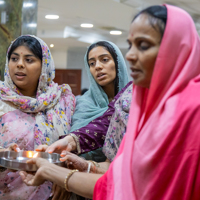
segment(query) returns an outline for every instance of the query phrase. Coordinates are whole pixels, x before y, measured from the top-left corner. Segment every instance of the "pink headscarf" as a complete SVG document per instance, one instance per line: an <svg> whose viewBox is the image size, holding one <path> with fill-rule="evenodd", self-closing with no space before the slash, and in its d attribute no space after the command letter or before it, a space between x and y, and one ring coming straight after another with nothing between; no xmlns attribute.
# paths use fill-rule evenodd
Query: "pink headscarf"
<svg viewBox="0 0 200 200"><path fill-rule="evenodd" d="M132 200L169 200L174 199L179 200L187 200L189 199L200 200L200 75L200 41L192 19L185 11L173 6L166 5L167 9L167 22L164 34L157 58L151 83L150 89L144 89L138 86L133 86L133 90L132 101L127 131L119 150L116 158L105 175L99 179L95 186L94 195L95 200L103 199Z"/></svg>

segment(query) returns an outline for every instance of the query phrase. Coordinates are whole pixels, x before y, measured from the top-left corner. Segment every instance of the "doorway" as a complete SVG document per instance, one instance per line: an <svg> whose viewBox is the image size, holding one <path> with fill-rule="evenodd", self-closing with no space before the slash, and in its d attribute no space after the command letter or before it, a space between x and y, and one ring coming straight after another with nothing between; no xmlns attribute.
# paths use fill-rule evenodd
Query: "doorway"
<svg viewBox="0 0 200 200"><path fill-rule="evenodd" d="M81 69L56 69L55 71L55 75L54 82L60 84L58 85L65 84L69 84L72 90L72 93L76 96L81 94Z"/></svg>

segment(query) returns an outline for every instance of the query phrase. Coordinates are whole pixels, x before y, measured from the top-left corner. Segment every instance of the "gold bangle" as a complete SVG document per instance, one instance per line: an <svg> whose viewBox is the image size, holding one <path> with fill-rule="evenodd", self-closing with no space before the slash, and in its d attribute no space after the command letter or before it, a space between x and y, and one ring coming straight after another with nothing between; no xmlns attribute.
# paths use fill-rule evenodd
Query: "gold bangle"
<svg viewBox="0 0 200 200"><path fill-rule="evenodd" d="M75 134L71 133L69 134L72 138L73 136L74 141L75 140L77 148L77 153L78 155L81 154L81 149L79 139Z"/></svg>
<svg viewBox="0 0 200 200"><path fill-rule="evenodd" d="M68 186L68 181L69 179L74 173L80 171L76 169L74 170L73 170L67 174L67 176L65 178L64 183L65 189L69 192L70 192Z"/></svg>
<svg viewBox="0 0 200 200"><path fill-rule="evenodd" d="M96 162L92 160L88 160L94 164L94 166L99 167L100 167L99 163Z"/></svg>

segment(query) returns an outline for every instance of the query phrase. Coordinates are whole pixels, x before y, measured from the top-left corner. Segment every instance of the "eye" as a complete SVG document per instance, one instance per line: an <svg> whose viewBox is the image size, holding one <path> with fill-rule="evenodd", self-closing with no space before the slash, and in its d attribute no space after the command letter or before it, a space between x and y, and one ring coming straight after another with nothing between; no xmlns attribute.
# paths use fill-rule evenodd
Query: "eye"
<svg viewBox="0 0 200 200"><path fill-rule="evenodd" d="M16 63L17 59L16 57L12 57L11 59L14 63L15 61Z"/></svg>
<svg viewBox="0 0 200 200"><path fill-rule="evenodd" d="M143 51L144 51L150 48L151 45L147 42L146 41L142 41L140 42L139 43L139 49Z"/></svg>
<svg viewBox="0 0 200 200"><path fill-rule="evenodd" d="M89 63L89 67L93 67L95 64L95 62L89 62L88 65Z"/></svg>
<svg viewBox="0 0 200 200"><path fill-rule="evenodd" d="M31 59L27 59L25 60L29 63L32 63L34 61Z"/></svg>
<svg viewBox="0 0 200 200"><path fill-rule="evenodd" d="M102 61L104 62L108 62L109 60L109 58L103 58Z"/></svg>

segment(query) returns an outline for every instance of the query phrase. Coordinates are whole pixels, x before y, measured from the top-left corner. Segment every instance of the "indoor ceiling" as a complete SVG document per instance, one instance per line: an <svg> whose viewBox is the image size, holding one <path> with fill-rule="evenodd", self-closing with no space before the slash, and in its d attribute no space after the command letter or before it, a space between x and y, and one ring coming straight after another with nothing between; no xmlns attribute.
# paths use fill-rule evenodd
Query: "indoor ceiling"
<svg viewBox="0 0 200 200"><path fill-rule="evenodd" d="M37 35L43 39L48 45L54 44L54 50L66 50L72 48L88 47L90 43L100 40L109 40L114 42L121 48L127 48L126 39L128 32L130 23L134 15L143 8L144 8L150 5L161 4L166 3L178 6L189 12L192 16L196 24L197 29L200 31L200 0L169 0L167 1L157 0L90 0L38 0L38 14ZM59 15L59 19L55 20L46 19L45 16L49 14L54 14ZM92 28L81 28L80 23L91 23L95 26ZM122 31L122 35L110 35L110 30L118 30Z"/></svg>

